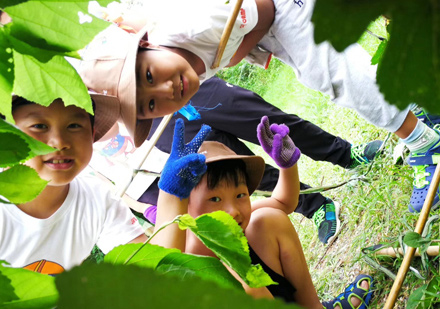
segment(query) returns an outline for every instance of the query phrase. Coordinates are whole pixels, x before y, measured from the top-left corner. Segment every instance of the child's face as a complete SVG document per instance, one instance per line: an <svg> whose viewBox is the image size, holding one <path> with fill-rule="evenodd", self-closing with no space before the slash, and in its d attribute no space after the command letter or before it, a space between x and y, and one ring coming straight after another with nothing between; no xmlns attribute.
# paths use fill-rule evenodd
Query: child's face
<svg viewBox="0 0 440 309"><path fill-rule="evenodd" d="M136 65L137 85L136 89L137 111L137 119L151 119L161 117L175 112L184 106L199 89L199 81L198 76L190 64L180 55L164 49L156 49L152 50L143 50L138 52Z"/></svg>
<svg viewBox="0 0 440 309"><path fill-rule="evenodd" d="M67 106L66 108L61 100L56 100L49 107L45 107L38 104L31 104L19 106L13 111L13 116L17 126L24 132L34 138L58 150L50 154L35 157L26 162L25 164L35 169L41 178L50 181L49 185L54 186L61 186L70 183L88 164L92 156L93 136L91 122L89 114L82 109L75 106Z"/></svg>
<svg viewBox="0 0 440 309"><path fill-rule="evenodd" d="M196 188L192 190L189 200L188 212L192 217L197 217L203 214L221 210L231 215L241 227L244 231L249 223L251 212L251 203L248 188L245 181L240 181L237 187L232 181L228 181L225 179L221 180L213 190L209 189L207 183L207 176L205 174Z"/></svg>

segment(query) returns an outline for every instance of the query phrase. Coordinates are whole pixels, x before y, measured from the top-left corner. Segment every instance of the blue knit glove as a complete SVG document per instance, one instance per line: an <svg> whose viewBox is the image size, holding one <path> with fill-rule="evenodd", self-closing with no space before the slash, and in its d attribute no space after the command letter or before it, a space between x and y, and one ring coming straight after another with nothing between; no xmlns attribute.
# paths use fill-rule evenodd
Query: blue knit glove
<svg viewBox="0 0 440 309"><path fill-rule="evenodd" d="M201 154L197 154L198 149L211 131L211 127L207 125L203 125L198 134L194 137L192 141L185 145L184 138L184 121L180 118L176 120L172 148L170 156L165 165L158 184L161 190L178 197L182 199L188 198L193 188L197 185L207 168L205 161L205 156Z"/></svg>

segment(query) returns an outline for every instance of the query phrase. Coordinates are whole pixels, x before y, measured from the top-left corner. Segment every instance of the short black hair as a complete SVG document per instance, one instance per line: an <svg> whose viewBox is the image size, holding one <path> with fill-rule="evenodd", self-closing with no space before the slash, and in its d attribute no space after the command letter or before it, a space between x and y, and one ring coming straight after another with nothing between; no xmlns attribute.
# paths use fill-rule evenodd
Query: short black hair
<svg viewBox="0 0 440 309"><path fill-rule="evenodd" d="M246 169L246 165L243 160L237 159L231 159L229 160L225 160L212 162L207 164L207 173L206 171L207 179L207 185L208 189L212 190L216 188L219 183L223 180L233 183L238 186L240 182L244 180L248 187L249 181L248 175Z"/></svg>
<svg viewBox="0 0 440 309"><path fill-rule="evenodd" d="M12 113L17 108L24 105L35 104L39 104L32 101L26 99L18 96L14 98L12 102ZM92 131L93 131L94 125L94 115L90 114L89 115L90 118ZM95 113L96 106L94 101L92 98L92 104L93 112ZM5 119L4 115L1 115L0 113L1 118L4 119Z"/></svg>

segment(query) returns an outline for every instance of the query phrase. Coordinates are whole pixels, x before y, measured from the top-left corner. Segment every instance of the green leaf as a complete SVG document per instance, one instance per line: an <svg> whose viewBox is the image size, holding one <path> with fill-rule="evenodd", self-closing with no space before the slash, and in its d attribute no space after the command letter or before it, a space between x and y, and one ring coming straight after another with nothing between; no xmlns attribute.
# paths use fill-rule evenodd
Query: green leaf
<svg viewBox="0 0 440 309"><path fill-rule="evenodd" d="M371 64L374 65L375 65L380 63L387 46L387 42L389 42L385 40L383 41L382 41L378 47L378 48L375 53L371 60Z"/></svg>
<svg viewBox="0 0 440 309"><path fill-rule="evenodd" d="M8 143L7 145L6 140L0 139L0 151L7 151L8 148L13 150L17 152L17 160L15 163L23 162L32 158L39 155L43 155L51 153L55 151L55 149L31 137L25 133L8 123L0 119L0 135L2 138L4 134L14 134L14 139L10 146ZM0 155L0 167L4 167L5 165L3 160L3 156ZM22 152L26 150L28 155L23 156ZM23 146L21 140L26 142L26 147ZM10 158L5 160L13 161L14 159ZM18 158L22 158L19 161Z"/></svg>
<svg viewBox="0 0 440 309"><path fill-rule="evenodd" d="M364 31L367 29L368 25L382 14L389 12L396 2L392 0L384 1L380 0L360 1L334 0L317 0L315 6L312 18L312 21L315 26L315 40L318 44L324 41L329 41L337 51L342 51L348 46L358 41Z"/></svg>
<svg viewBox="0 0 440 309"><path fill-rule="evenodd" d="M4 115L8 120L12 120L11 109L11 96L12 88L14 80L14 69L12 53L12 46L8 40L4 32L3 28L0 27L0 87L0 114Z"/></svg>
<svg viewBox="0 0 440 309"><path fill-rule="evenodd" d="M212 251L227 265L233 269L250 287L260 287L275 284L265 272L259 267L251 264L251 260L249 256L249 249L247 241L242 229L230 215L222 211L214 212L202 215L196 219L197 227L188 227L192 232Z"/></svg>
<svg viewBox="0 0 440 309"><path fill-rule="evenodd" d="M0 194L6 198L11 202L17 204L24 203L33 200L44 189L48 182L40 178L35 170L27 166L21 165L16 165L0 173ZM23 188L27 188L24 191Z"/></svg>
<svg viewBox="0 0 440 309"><path fill-rule="evenodd" d="M8 133L0 132L0 167L5 167L14 165L25 161L28 156L30 149L27 143L17 135L12 133Z"/></svg>
<svg viewBox="0 0 440 309"><path fill-rule="evenodd" d="M430 240L422 238L421 235L415 232L409 232L407 233L406 233L403 240L405 244L411 247L416 248L431 242Z"/></svg>
<svg viewBox="0 0 440 309"><path fill-rule="evenodd" d="M229 308L253 309L268 308L295 308L295 306L286 304L279 300L256 300L241 291L221 288L217 284L194 278L188 278L184 280L178 280L173 276L166 276L150 269L137 267L133 265L113 265L106 263L99 264L84 264L58 275L55 280L60 294L58 308L144 308L177 308L181 309L208 308L212 309Z"/></svg>
<svg viewBox="0 0 440 309"><path fill-rule="evenodd" d="M119 246L110 251L104 258L104 262L112 264L134 264L141 267L155 268L162 259L168 254L181 251L177 249L173 249L165 248L160 246L148 244L136 243L138 244L127 244ZM131 257L130 261L127 263L125 262ZM136 254L133 256L134 252Z"/></svg>
<svg viewBox="0 0 440 309"><path fill-rule="evenodd" d="M11 302L9 301L17 300L18 298L14 291L14 287L12 285L11 280L0 272L0 308L6 302ZM3 267L8 264L4 261L0 261L0 267Z"/></svg>
<svg viewBox="0 0 440 309"><path fill-rule="evenodd" d="M10 31L12 36L35 47L60 53L66 53L79 50L85 47L94 37L97 34L109 26L110 23L95 17L88 14L88 0L65 1L46 1L30 1L6 8L5 10L13 20L10 26ZM107 4L112 1L99 1L102 3Z"/></svg>
<svg viewBox="0 0 440 309"><path fill-rule="evenodd" d="M31 101L39 103L45 106L49 106L56 98L62 98L66 106L71 105L75 105L86 110L88 113L93 114L93 110L90 97L86 87L73 67L61 56L55 56L46 63L39 62L36 58L27 55L23 55L14 51L15 73L16 82L13 89L14 93Z"/></svg>
<svg viewBox="0 0 440 309"><path fill-rule="evenodd" d="M241 283L237 281L221 262L217 258L205 256L199 256L177 252L169 254L162 259L155 270L168 274L172 274L184 279L191 277L199 277L207 281L213 281L225 288L233 288L241 290L243 289Z"/></svg>
<svg viewBox="0 0 440 309"><path fill-rule="evenodd" d="M411 293L408 299L406 309L416 309L421 302L424 294L424 292L427 286L426 284L417 289Z"/></svg>
<svg viewBox="0 0 440 309"><path fill-rule="evenodd" d="M196 228L197 224L194 218L191 216L187 214L181 215L178 221L178 225L180 229L185 230L191 227L194 228Z"/></svg>
<svg viewBox="0 0 440 309"><path fill-rule="evenodd" d="M390 39L377 73L377 80L380 90L384 95L386 100L402 109L413 102L425 108L432 113L440 114L440 67L440 34L438 10L438 1L403 1L399 7L399 11L394 14L389 27Z"/></svg>
<svg viewBox="0 0 440 309"><path fill-rule="evenodd" d="M58 297L58 293L55 286L55 278L51 276L30 271L26 269L7 267L0 265L0 271L1 277L7 277L10 281L11 285L15 290L17 298L4 302L0 307L5 308L52 308L56 305Z"/></svg>

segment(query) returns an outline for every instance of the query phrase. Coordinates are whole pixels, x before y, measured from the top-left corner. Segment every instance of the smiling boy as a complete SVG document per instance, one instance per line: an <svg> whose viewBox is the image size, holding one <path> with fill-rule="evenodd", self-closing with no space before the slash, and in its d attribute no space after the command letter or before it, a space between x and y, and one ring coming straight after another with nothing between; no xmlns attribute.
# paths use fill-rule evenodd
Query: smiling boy
<svg viewBox="0 0 440 309"><path fill-rule="evenodd" d="M34 200L21 204L7 204L0 206L0 259L8 262L14 267L22 267L50 274L55 274L79 264L89 255L96 243L105 254L115 246L133 241L142 241L147 238L126 205L108 191L99 183L85 176L76 177L88 164L91 158L93 142L102 137L119 117L119 106L115 98L92 94L95 107L95 117L75 105L65 106L62 100L58 99L47 107L19 98L13 100L12 114L18 128L32 137L54 148L55 152L45 155L37 156L24 163L35 169L41 178L50 182Z"/></svg>

